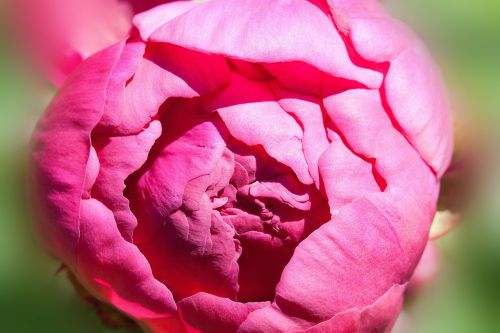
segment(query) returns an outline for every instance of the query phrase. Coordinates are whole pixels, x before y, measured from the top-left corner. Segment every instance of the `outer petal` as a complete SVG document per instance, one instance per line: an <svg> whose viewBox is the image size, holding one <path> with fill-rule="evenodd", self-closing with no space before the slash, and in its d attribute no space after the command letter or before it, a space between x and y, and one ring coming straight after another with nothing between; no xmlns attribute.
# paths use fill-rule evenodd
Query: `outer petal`
<svg viewBox="0 0 500 333"><path fill-rule="evenodd" d="M136 246L128 242L122 238L116 225L112 212L101 203L94 199L82 200L80 212L81 217L80 224L80 238L78 242L76 272L80 281L95 294L109 302L122 311L138 320L161 317L175 313L176 306L169 289L155 279L148 262Z"/></svg>
<svg viewBox="0 0 500 333"><path fill-rule="evenodd" d="M424 287L432 281L436 276L440 268L440 253L438 248L433 241L429 240L422 255L418 264L413 274L408 287L409 293L414 292Z"/></svg>
<svg viewBox="0 0 500 333"><path fill-rule="evenodd" d="M427 239L429 226L435 213L439 184L436 178L415 150L393 126L388 115L384 111L380 97L376 91L362 90L352 90L325 99L325 106L332 122L344 136L346 141L354 152L366 158L372 158L374 162L374 176L379 175L384 181L386 185L383 193L387 196L384 201L393 196L401 198L392 205L399 208L402 216L394 216L394 226L397 233L405 236L402 241L412 259L417 261L423 249L417 239ZM404 222L407 218L415 222L409 224ZM362 123L357 119L363 119Z"/></svg>
<svg viewBox="0 0 500 333"><path fill-rule="evenodd" d="M401 285L395 285L374 303L361 310L353 309L347 311L339 314L328 320L303 331L299 331L294 333L329 333L333 332L344 333L386 332L390 332L395 320L398 316L402 305L403 297L405 286Z"/></svg>
<svg viewBox="0 0 500 333"><path fill-rule="evenodd" d="M89 157L91 132L101 118L105 101L105 93L115 65L120 57L124 44L120 43L92 57L78 69L55 98L40 122L33 137L33 151L32 155L38 193L37 197L42 199L41 204L45 221L41 227L41 232L47 239L47 244L53 253L69 265L74 268L76 245L79 235L79 208L86 172L86 167Z"/></svg>
<svg viewBox="0 0 500 333"><path fill-rule="evenodd" d="M221 54L234 58L257 62L269 63L299 61L307 63L336 77L341 77L360 82L370 87L379 87L381 80L380 73L353 65L350 60L341 38L327 15L318 7L308 1L296 0L275 2L271 7L267 0L235 0L233 1L211 1L192 9L184 14L164 24L151 35L150 40L157 42L167 42L204 52Z"/></svg>
<svg viewBox="0 0 500 333"><path fill-rule="evenodd" d="M442 80L439 71L433 63L425 48L415 35L403 24L389 17L380 4L374 0L329 0L332 14L337 25L344 31L344 35L357 53L363 60L375 63L390 62L383 90L383 97L386 101L388 110L408 140L416 149L429 166L441 177L450 162L452 152L451 117Z"/></svg>
<svg viewBox="0 0 500 333"><path fill-rule="evenodd" d="M409 259L412 255L407 253L402 235L398 234L395 224L402 223L422 223L417 219L405 220L405 212L394 208L391 200L376 200L372 199L360 199L340 209L338 215L330 222L324 225L314 232L296 248L294 255L284 271L280 282L277 287L276 303L288 314L302 317L311 320L322 321L351 308L362 308L374 302L394 284L404 283L416 263L412 263ZM306 295L316 295L310 298ZM422 241L416 238L417 243Z"/></svg>
<svg viewBox="0 0 500 333"><path fill-rule="evenodd" d="M426 51L421 44L415 44L397 57L392 63L386 78L385 91L387 102L392 111L394 117L401 127L408 139L420 153L422 157L439 176L443 175L450 161L453 147L452 139L451 116L443 84L437 70L431 61Z"/></svg>

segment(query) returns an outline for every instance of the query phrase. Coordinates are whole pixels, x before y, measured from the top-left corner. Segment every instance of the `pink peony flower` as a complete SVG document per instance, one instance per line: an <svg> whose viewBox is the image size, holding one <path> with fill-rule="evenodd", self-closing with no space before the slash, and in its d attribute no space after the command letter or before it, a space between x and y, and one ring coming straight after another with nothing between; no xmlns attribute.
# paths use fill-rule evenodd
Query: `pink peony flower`
<svg viewBox="0 0 500 333"><path fill-rule="evenodd" d="M137 29L130 38L102 51L83 62L68 79L45 113L34 135L33 155L35 182L43 215L39 228L51 252L64 262L87 290L137 321L149 332L384 332L390 329L399 312L405 287L424 250L435 211L440 179L449 162L452 146L450 116L440 76L421 43L404 25L390 18L377 2L348 0L316 1L219 0L205 3L176 2L160 6L133 18Z"/></svg>
<svg viewBox="0 0 500 333"><path fill-rule="evenodd" d="M126 37L132 25L132 19L133 15L162 3L169 2L168 0L14 0L10 5L14 14L16 29L20 35L30 56L42 70L43 74L56 86L60 86L64 80L79 63L84 59L103 48L111 45Z"/></svg>

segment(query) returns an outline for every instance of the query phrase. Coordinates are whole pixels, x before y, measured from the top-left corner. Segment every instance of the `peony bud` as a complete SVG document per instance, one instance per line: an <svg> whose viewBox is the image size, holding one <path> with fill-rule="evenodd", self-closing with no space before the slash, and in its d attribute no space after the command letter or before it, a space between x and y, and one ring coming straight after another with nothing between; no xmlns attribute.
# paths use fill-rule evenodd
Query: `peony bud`
<svg viewBox="0 0 500 333"><path fill-rule="evenodd" d="M382 332L390 330L399 313L406 285L425 248L437 202L440 180L450 160L452 141L450 115L440 76L421 42L401 23L391 19L376 1L333 0L311 1L222 0L191 4L180 10L177 2L160 6L134 17L135 31L131 37L104 50L84 61L64 84L38 125L33 141L33 165L41 211L40 230L48 246L92 295L122 311L151 332Z"/></svg>

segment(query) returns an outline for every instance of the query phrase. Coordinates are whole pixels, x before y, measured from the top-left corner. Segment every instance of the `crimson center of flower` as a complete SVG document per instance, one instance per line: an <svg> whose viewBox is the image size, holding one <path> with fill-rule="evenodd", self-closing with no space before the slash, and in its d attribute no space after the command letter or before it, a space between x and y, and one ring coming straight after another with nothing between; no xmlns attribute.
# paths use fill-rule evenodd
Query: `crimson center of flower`
<svg viewBox="0 0 500 333"><path fill-rule="evenodd" d="M313 184L303 184L291 168L270 156L261 145L249 146L234 138L217 112L207 112L202 101L195 99L179 99L167 102L162 108L160 118L164 132L151 151L148 160L142 169L128 179L126 194L139 223L134 234L134 241L151 264L155 277L166 285L178 300L200 292L205 292L241 301L255 301L272 300L282 272L300 241L330 218L327 201Z"/></svg>

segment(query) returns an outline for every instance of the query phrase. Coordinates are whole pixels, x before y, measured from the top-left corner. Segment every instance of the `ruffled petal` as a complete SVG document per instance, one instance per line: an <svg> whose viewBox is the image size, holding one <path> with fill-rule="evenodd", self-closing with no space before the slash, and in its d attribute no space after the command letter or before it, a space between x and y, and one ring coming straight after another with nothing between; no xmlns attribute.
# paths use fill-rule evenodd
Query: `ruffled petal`
<svg viewBox="0 0 500 333"><path fill-rule="evenodd" d="M373 160L374 166L374 176L379 175L387 185L386 191L403 191L407 196L411 194L430 203L436 199L438 187L435 177L431 174L418 153L393 126L389 117L383 107L380 95L377 91L358 89L331 96L325 99L324 103L331 120L353 151L367 159Z"/></svg>
<svg viewBox="0 0 500 333"><path fill-rule="evenodd" d="M148 240L162 228L166 219L183 205L187 183L203 176L208 177L216 166L225 149L225 143L211 116L194 113L194 109L197 105L189 104L195 102L185 102L171 108L166 113L162 121L164 125L162 135L149 157L149 161L140 172L130 180L127 195L131 202L132 208L139 220L139 225L134 235L135 243L142 243Z"/></svg>
<svg viewBox="0 0 500 333"><path fill-rule="evenodd" d="M112 212L101 203L94 199L82 200L80 211L80 237L78 241L77 254L76 273L81 283L100 298L105 300L132 317L139 320L151 318L162 317L175 314L176 306L171 293L166 287L154 278L149 263L137 247L122 238L118 229Z"/></svg>
<svg viewBox="0 0 500 333"><path fill-rule="evenodd" d="M358 156L348 149L344 144L338 135L332 142L328 148L321 156L319 163L319 170L324 187L329 203L330 209L332 213L336 212L340 207L353 201L369 193L379 192L381 190L373 175L373 164Z"/></svg>
<svg viewBox="0 0 500 333"><path fill-rule="evenodd" d="M103 117L96 131L105 133L109 135L129 135L139 133L158 113L160 108L168 98L191 98L213 93L228 84L231 77L228 65L221 56L211 56L191 51L174 45L164 44L159 45L151 44L146 45L142 42L134 41L129 41L125 48L123 60L118 63L113 78L113 84L108 86L106 105ZM200 75L204 80L199 80Z"/></svg>
<svg viewBox="0 0 500 333"><path fill-rule="evenodd" d="M113 212L119 230L122 236L128 241L132 241L132 236L138 221L130 209L128 199L124 196L125 184L127 177L139 169L145 162L148 156L149 151L158 137L161 135L161 125L159 121L153 121L149 126L137 135L113 137L102 136L94 137L93 144L98 150L98 156L101 166L98 177L92 192L92 197L100 201Z"/></svg>
<svg viewBox="0 0 500 333"><path fill-rule="evenodd" d="M402 215L394 217L394 227L398 234L406 236L402 239L403 247L408 246L408 254L417 261L423 249L418 242L414 244L415 239L427 238L430 224L435 213L439 184L434 175L411 145L406 140L393 126L382 105L379 93L375 91L365 90L351 90L325 99L325 106L332 122L345 139L354 152L373 161L373 176L382 180L386 186L383 190L384 202L390 197L401 197L392 205L399 208ZM411 217L414 219L414 223L409 225L403 222Z"/></svg>
<svg viewBox="0 0 500 333"><path fill-rule="evenodd" d="M29 55L33 55L33 60L52 83L60 87L69 74L86 58L98 51L117 42L121 39L125 38L130 29L133 11L130 5L118 0L40 0L36 1L26 0L19 0L12 3L14 11L16 27L20 33Z"/></svg>
<svg viewBox="0 0 500 333"><path fill-rule="evenodd" d="M304 156L307 164L309 173L313 179L317 188L320 188L319 169L318 165L321 154L328 148L329 143L327 138L323 116L323 112L321 108L321 102L310 96L296 94L279 88L278 85L274 85L273 90L277 96L280 106L286 111L294 116L303 128L304 134L302 140Z"/></svg>
<svg viewBox="0 0 500 333"><path fill-rule="evenodd" d="M451 114L447 103L445 90L438 70L434 64L425 48L415 35L403 24L389 17L378 1L372 0L367 1L329 0L332 14L337 25L362 59L374 63L389 62L389 67L382 92L392 116L408 140L419 152L428 165L441 177L449 163L452 151L451 122Z"/></svg>
<svg viewBox="0 0 500 333"><path fill-rule="evenodd" d="M280 162L290 167L304 184L311 184L313 181L309 173L307 164L302 149L302 142L303 132L300 126L291 115L282 109L269 89L265 84L258 82L252 82L237 74L233 74L231 85L217 95L208 104L207 109L217 111L232 136L238 140L249 146L262 145L268 154Z"/></svg>
<svg viewBox="0 0 500 333"><path fill-rule="evenodd" d="M240 249L239 242L234 239L234 230L212 212L210 201L206 195L190 193L189 197L198 207L190 209L184 207L173 214L165 220L165 225L153 238L139 246L151 264L157 278L170 288L177 298L181 299L203 291L223 297L235 299L238 288L238 266L237 262ZM203 193L203 188L195 190Z"/></svg>
<svg viewBox="0 0 500 333"><path fill-rule="evenodd" d="M241 303L232 301L226 298L219 297L205 293L199 293L184 299L178 303L179 312L184 322L190 327L198 332L211 333L234 333L251 312L266 306L269 302L259 302Z"/></svg>
<svg viewBox="0 0 500 333"><path fill-rule="evenodd" d="M404 283L416 263L412 263L409 259L416 256L408 255L406 244L402 244L402 235L394 225L423 223L415 218L407 219L404 212L393 207L394 205L386 200L376 201L370 198L361 198L342 208L332 221L322 226L297 246L292 258L283 272L280 282L277 287L276 303L286 314L319 322L352 308L362 308L374 302L394 284ZM421 252L426 241L416 235L412 242L419 243Z"/></svg>

